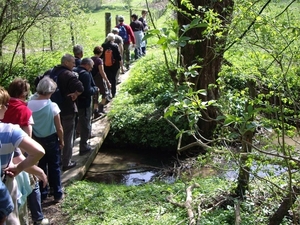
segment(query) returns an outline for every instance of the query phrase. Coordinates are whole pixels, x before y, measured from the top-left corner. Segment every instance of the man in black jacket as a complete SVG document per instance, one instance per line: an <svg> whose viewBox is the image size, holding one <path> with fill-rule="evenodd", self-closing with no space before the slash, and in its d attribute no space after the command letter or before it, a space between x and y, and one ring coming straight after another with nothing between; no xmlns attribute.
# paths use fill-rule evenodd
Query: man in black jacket
<svg viewBox="0 0 300 225"><path fill-rule="evenodd" d="M75 58L70 54L65 54L61 59L61 65L56 66L52 69L51 74L58 74L57 85L61 93L63 99L63 103L57 103L61 111L60 113L62 126L64 131L64 146L62 156L62 166L63 171L67 170L76 166L76 162L71 161L73 150L73 138L75 127L75 118L77 110L76 99L84 90L83 84L79 81L77 75L72 71L75 64Z"/></svg>
<svg viewBox="0 0 300 225"><path fill-rule="evenodd" d="M101 57L102 59L103 57L104 66L104 70L111 84L111 91L112 97L114 97L116 93L116 76L118 71L120 67L120 61L122 60L119 49L118 45L115 42L114 44L115 36L113 33L109 33L107 36L106 40L108 40L106 42L102 44L103 49L103 53ZM106 60L107 60L104 56L108 54L105 54L107 50L112 50L113 62L114 63L110 66L105 65Z"/></svg>
<svg viewBox="0 0 300 225"><path fill-rule="evenodd" d="M79 118L77 126L78 126L80 134L80 143L79 150L81 156L91 151L91 147L87 143L88 140L91 133L91 112L92 114L91 104L92 96L98 93L99 89L95 84L91 73L94 63L91 58L83 58L80 65L75 71L79 74L79 79L82 83L84 87L84 91L78 98L78 116Z"/></svg>

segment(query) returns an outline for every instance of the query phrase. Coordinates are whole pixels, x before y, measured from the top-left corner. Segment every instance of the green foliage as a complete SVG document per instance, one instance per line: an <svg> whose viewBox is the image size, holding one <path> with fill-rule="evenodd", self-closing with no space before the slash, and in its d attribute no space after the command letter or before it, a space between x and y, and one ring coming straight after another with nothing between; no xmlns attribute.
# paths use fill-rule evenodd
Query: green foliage
<svg viewBox="0 0 300 225"><path fill-rule="evenodd" d="M168 184L160 182L156 182L138 186L110 185L93 183L84 181L74 183L67 188L67 197L62 206L62 211L68 215L68 224L80 224L84 225L99 224L107 225L114 224L141 224L150 225L154 224L159 225L171 225L176 224L180 221L187 225L186 209L177 207L166 200L167 196L172 196L174 200L180 203L184 202L186 197L185 192L186 184L179 181L173 184ZM228 183L217 178L211 178L207 179L199 180L200 188L192 191L196 199L202 195L207 195L212 196L212 193L225 186L230 187Z"/></svg>
<svg viewBox="0 0 300 225"><path fill-rule="evenodd" d="M116 98L114 99L112 108L108 115L111 120L111 127L110 134L107 138L113 143L119 145L130 145L137 146L140 148L158 148L174 150L176 145L176 133L162 117L164 108L169 104L172 96L172 86L165 65L161 64L161 60L158 54L154 54L148 53L147 56L139 60L131 70L130 76L126 82L121 84L121 87Z"/></svg>

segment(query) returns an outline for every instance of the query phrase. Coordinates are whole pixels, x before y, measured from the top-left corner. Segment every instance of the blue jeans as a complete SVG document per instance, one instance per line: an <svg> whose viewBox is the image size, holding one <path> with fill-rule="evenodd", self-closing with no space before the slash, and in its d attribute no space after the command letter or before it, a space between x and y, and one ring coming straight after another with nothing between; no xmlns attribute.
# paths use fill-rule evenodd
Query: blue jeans
<svg viewBox="0 0 300 225"><path fill-rule="evenodd" d="M30 195L28 195L27 200L28 204L31 214L32 219L34 222L38 221L43 220L44 216L42 212L41 201L41 194L38 181L36 184Z"/></svg>
<svg viewBox="0 0 300 225"><path fill-rule="evenodd" d="M43 169L45 173L48 177L49 185L54 188L53 189L54 199L61 199L61 198L63 194L61 182L61 171L60 167L61 153L60 151L58 137L56 133L44 138L39 138L35 137L35 140L43 146L45 150L45 154L40 160L38 166L42 169ZM48 184L44 189L42 182L40 182L40 186L41 196L42 200L46 199L48 195Z"/></svg>
<svg viewBox="0 0 300 225"><path fill-rule="evenodd" d="M1 219L7 216L12 212L14 208L14 204L13 203L10 195L4 183L0 179L0 219Z"/></svg>

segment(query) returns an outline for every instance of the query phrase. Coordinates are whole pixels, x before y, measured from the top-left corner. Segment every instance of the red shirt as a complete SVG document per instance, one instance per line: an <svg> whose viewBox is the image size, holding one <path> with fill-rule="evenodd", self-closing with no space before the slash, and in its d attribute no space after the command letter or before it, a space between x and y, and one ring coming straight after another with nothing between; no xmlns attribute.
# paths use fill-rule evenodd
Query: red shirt
<svg viewBox="0 0 300 225"><path fill-rule="evenodd" d="M10 98L8 108L5 113L4 117L2 120L2 122L7 123L17 124L21 126L28 126L29 124L29 120L32 114L31 110L27 107L27 103L19 99L14 98Z"/></svg>

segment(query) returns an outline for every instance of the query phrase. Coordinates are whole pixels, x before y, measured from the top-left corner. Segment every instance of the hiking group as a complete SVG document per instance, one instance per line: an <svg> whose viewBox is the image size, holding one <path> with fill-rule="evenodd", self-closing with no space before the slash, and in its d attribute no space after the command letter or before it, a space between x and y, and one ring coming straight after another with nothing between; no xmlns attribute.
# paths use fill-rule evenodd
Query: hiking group
<svg viewBox="0 0 300 225"><path fill-rule="evenodd" d="M105 107L116 95L116 86L119 82L119 74L129 70L130 60L130 43L135 47L135 60L146 54L146 43L143 39L144 33L148 28L145 17L148 11L143 10L142 17L138 20L135 14L131 15L132 21L130 25L125 24L123 15L118 18L119 24L108 34L104 43L100 46L95 46L91 57L83 57L83 48L80 44L73 47L73 54L63 54L59 65L55 66L36 78L34 83L36 92L30 96L30 86L27 80L22 78L16 78L12 81L7 90L0 86L0 158L1 170L0 193L0 224L12 225L29 224L29 217L27 206L30 211L31 219L34 224L51 224L48 218L44 218L42 207L42 201L53 195L53 203L59 203L64 197L61 176L62 171L66 171L76 166L76 162L72 160L74 141L76 137L80 137L79 146L79 156L92 152L87 140L91 138L91 128L92 118L96 119L106 114Z"/></svg>

